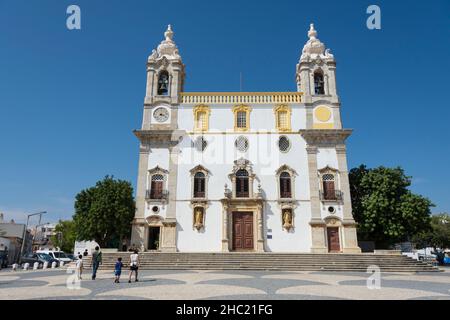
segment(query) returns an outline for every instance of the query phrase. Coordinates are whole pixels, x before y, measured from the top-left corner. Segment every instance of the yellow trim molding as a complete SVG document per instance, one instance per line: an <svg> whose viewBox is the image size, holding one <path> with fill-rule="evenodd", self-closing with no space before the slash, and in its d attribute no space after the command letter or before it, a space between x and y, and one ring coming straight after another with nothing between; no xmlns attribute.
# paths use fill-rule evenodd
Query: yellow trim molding
<svg viewBox="0 0 450 320"><path fill-rule="evenodd" d="M277 105L274 109L275 119L275 126L277 131L284 132L290 132L291 130L291 108L286 104L279 104L281 105ZM285 126L282 126L280 122L280 113L282 113L283 112L287 113L286 114L286 122Z"/></svg>
<svg viewBox="0 0 450 320"><path fill-rule="evenodd" d="M199 131L203 132L209 130L209 125L210 107L206 105L198 105L193 108L194 118L194 131L198 132ZM200 113L205 113L205 122L202 122L200 125L198 119Z"/></svg>
<svg viewBox="0 0 450 320"><path fill-rule="evenodd" d="M250 126L250 113L252 109L250 106L244 105L235 105L232 110L234 118L234 130L240 132L244 132L249 130ZM245 112L246 114L246 120L245 127L238 127L237 124L237 116L239 112Z"/></svg>

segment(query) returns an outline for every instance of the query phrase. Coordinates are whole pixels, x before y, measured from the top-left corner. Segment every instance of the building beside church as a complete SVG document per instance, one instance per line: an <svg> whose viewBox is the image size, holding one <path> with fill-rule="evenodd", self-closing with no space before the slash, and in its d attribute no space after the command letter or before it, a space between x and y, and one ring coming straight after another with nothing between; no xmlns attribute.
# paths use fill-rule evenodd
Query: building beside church
<svg viewBox="0 0 450 320"><path fill-rule="evenodd" d="M144 250L159 250L163 252L229 252L234 251L316 253L338 252L360 253L357 243L356 225L352 215L345 142L352 132L348 129L343 129L340 112L340 102L336 87L336 63L333 55L317 37L317 32L311 23L308 38L296 67L297 92L184 92L185 67L173 38L174 33L169 25L165 38L148 58L146 92L141 130L134 130L140 144L135 217L132 223L132 243Z"/></svg>

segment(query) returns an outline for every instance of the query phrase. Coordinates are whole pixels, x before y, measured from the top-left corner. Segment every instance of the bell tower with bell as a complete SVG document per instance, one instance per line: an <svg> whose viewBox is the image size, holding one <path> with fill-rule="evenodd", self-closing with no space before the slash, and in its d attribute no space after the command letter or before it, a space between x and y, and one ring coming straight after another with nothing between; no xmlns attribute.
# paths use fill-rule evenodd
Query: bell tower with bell
<svg viewBox="0 0 450 320"><path fill-rule="evenodd" d="M185 74L185 67L183 63L177 47L173 39L174 34L170 24L164 34L165 38L158 46L157 49L154 49L148 59L147 68L146 103L154 103L159 100L163 100L170 103L175 104L179 103L179 93L183 91L183 87Z"/></svg>

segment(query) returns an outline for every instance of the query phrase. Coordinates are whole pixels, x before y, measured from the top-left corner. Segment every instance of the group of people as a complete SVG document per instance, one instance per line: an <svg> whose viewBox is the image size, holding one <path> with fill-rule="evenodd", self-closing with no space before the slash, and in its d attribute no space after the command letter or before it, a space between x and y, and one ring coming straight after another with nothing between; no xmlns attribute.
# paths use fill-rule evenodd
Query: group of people
<svg viewBox="0 0 450 320"><path fill-rule="evenodd" d="M138 282L138 271L140 264L138 250L134 249L130 255L129 266L130 270L128 280L129 283L131 283L131 279L134 272L135 278L134 276L135 282ZM99 267L102 263L102 253L97 245L95 250L92 254L92 280L96 280L97 271ZM114 267L114 283L120 283L120 279L122 271L123 266L122 258L118 257ZM76 268L78 279L81 280L82 278L83 262L83 255L87 256L88 254L87 248L83 254L84 255L78 254L78 259L76 263Z"/></svg>

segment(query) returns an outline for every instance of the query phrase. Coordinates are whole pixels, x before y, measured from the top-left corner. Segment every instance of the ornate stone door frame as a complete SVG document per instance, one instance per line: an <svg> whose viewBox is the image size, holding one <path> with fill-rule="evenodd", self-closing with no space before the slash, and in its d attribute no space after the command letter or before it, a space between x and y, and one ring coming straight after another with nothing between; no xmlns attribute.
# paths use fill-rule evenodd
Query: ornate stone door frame
<svg viewBox="0 0 450 320"><path fill-rule="evenodd" d="M233 251L232 245L233 235L233 212L252 212L253 215L254 252L265 252L264 243L264 218L263 203L261 199L248 199L244 200L240 199L222 199L222 241L222 252L228 252Z"/></svg>

